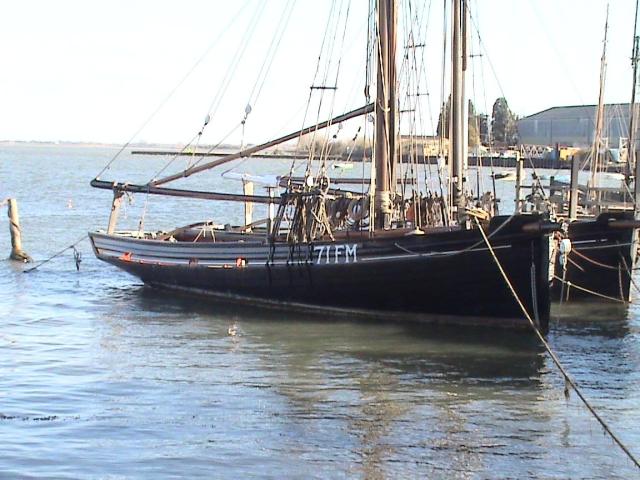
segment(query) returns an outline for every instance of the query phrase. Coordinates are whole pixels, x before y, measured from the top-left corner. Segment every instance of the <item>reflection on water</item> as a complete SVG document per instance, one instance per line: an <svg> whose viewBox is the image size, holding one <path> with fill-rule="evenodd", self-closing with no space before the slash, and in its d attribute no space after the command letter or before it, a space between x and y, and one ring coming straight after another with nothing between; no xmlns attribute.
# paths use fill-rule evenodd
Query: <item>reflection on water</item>
<svg viewBox="0 0 640 480"><path fill-rule="evenodd" d="M87 243L80 245L84 260L78 273L69 253L28 275L12 262L0 261L0 443L3 447L0 478L336 478L629 478L637 473L573 396L565 400L562 380L536 340L516 333L387 323L279 311L220 303L144 288L137 280L93 259ZM640 444L640 312L637 307L593 305L555 307L549 341L590 399L631 450ZM78 232L106 222L109 199L86 188L86 182L104 163L105 154L90 156L91 151L66 157L24 153L15 171L2 171L21 200L25 250L40 260L78 239ZM42 187L49 195L28 194L19 171L63 161L71 174L62 184L52 181ZM163 208L178 221L188 215L171 204ZM0 235L0 252L9 252L8 239ZM70 216L67 198L74 198Z"/></svg>

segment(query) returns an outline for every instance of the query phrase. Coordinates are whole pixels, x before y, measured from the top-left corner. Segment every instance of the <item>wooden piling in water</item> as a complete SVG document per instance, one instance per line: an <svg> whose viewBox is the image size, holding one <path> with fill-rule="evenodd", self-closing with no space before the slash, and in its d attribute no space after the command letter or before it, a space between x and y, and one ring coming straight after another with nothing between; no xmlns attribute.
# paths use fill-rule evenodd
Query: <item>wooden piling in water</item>
<svg viewBox="0 0 640 480"><path fill-rule="evenodd" d="M18 207L16 199L7 199L8 209L8 217L10 221L10 230L12 249L10 256L11 260L26 262L31 262L32 260L30 256L22 250L21 231L19 220Z"/></svg>

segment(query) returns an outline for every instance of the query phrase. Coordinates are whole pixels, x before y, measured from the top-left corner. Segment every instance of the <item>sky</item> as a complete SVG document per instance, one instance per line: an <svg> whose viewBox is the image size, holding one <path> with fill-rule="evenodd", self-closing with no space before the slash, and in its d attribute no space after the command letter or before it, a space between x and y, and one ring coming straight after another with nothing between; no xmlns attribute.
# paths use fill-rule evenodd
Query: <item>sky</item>
<svg viewBox="0 0 640 480"><path fill-rule="evenodd" d="M3 0L0 21L0 140L50 141L187 143L197 136L208 113L211 119L201 136L201 143L253 143L296 130L302 126L365 104L364 93L368 0L154 0L55 0ZM468 89L478 111L490 111L494 99L504 95L515 113L523 117L553 106L597 103L599 70L607 2L603 0L471 0L473 30L479 32L482 48L474 31L472 42L474 55L467 78ZM422 21L414 36L427 46L418 49L423 76L419 91L430 95L420 102L422 134L433 133L441 100L443 0L402 0L400 18L406 18L408 9ZM604 100L611 103L628 102L631 94L631 43L636 0L610 0L607 81ZM339 87L335 90L309 90L313 84ZM345 128L341 135L351 137L356 127ZM247 104L252 107L242 128ZM405 45L407 28L401 34Z"/></svg>

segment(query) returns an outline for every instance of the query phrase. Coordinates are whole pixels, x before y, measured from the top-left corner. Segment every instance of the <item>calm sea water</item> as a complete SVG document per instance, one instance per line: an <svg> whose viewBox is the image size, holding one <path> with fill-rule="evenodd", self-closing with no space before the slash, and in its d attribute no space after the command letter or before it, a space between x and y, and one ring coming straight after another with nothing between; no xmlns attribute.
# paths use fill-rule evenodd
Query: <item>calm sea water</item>
<svg viewBox="0 0 640 480"><path fill-rule="evenodd" d="M135 279L94 259L86 239L77 245L83 260L77 272L71 250L27 275L20 264L0 260L0 478L463 478L631 478L639 474L573 395L565 399L562 379L535 340L507 333L408 327L227 306L150 290ZM25 250L40 261L75 242L89 230L106 226L111 194L90 188L87 184L115 153L111 149L19 146L0 149L0 198L15 197L19 201ZM555 310L548 340L601 414L636 455L640 455L640 311L639 307L599 306ZM126 204L122 226L137 226L144 211L144 228L167 228L208 218L222 222L241 218L240 206L152 199L141 196ZM163 158L125 156L103 179L147 180L162 166ZM239 169L281 173L289 163L250 161ZM233 182L223 187L218 174L206 174L191 185L240 190ZM0 222L0 257L10 253L8 221ZM513 184L501 186L507 196Z"/></svg>

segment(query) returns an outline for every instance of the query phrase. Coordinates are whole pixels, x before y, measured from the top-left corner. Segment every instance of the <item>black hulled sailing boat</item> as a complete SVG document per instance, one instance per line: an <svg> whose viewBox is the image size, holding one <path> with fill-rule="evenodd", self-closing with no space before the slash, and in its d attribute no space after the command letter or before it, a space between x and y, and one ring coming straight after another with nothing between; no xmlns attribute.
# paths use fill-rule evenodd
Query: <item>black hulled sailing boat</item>
<svg viewBox="0 0 640 480"><path fill-rule="evenodd" d="M579 158L573 158L568 203L565 215L566 226L564 234L560 234L554 269L554 279L552 283L552 299L560 302L577 301L630 301L633 270L636 262L638 244L637 236L640 223L638 214L639 188L636 179L633 194L629 188L633 177L638 178L638 164L634 161L636 153L637 108L635 94L637 82L638 47L637 26L638 2L636 2L632 53L633 83L630 110L629 138L627 144L627 165L625 186L616 192L600 187L598 175L604 170L606 146L602 136L604 121L604 91L606 71L606 57L608 18L605 24L605 31L601 61L599 99L596 115L594 140L589 158L590 178L587 187L578 185Z"/></svg>
<svg viewBox="0 0 640 480"><path fill-rule="evenodd" d="M259 305L346 312L385 319L507 327L530 327L495 262L494 253L523 303L541 330L547 331L549 316L549 233L558 227L536 214L493 218L482 225L491 248L487 245L480 228L469 228L464 202L464 173L462 168L465 149L462 33L467 0L453 0L453 101L452 115L454 206L448 209L458 217L437 227L394 223L397 206L405 203L395 195L393 166L398 153L395 144L395 1L379 0L378 5L377 103L273 141L226 156L141 186L94 179L91 186L113 190L114 198L107 231L89 233L96 256L136 276L149 286L202 294ZM302 182L287 181L280 197L185 190L162 185L255 153L292 138L372 111L376 113L375 178L373 189L361 196L332 189L330 179L323 171L314 176L307 174ZM205 222L180 228L162 235L119 233L115 229L119 205L125 192L269 204L275 207L265 229L235 227L205 234L212 227ZM369 221L335 227L330 216L336 205L355 204L362 213L371 212Z"/></svg>

